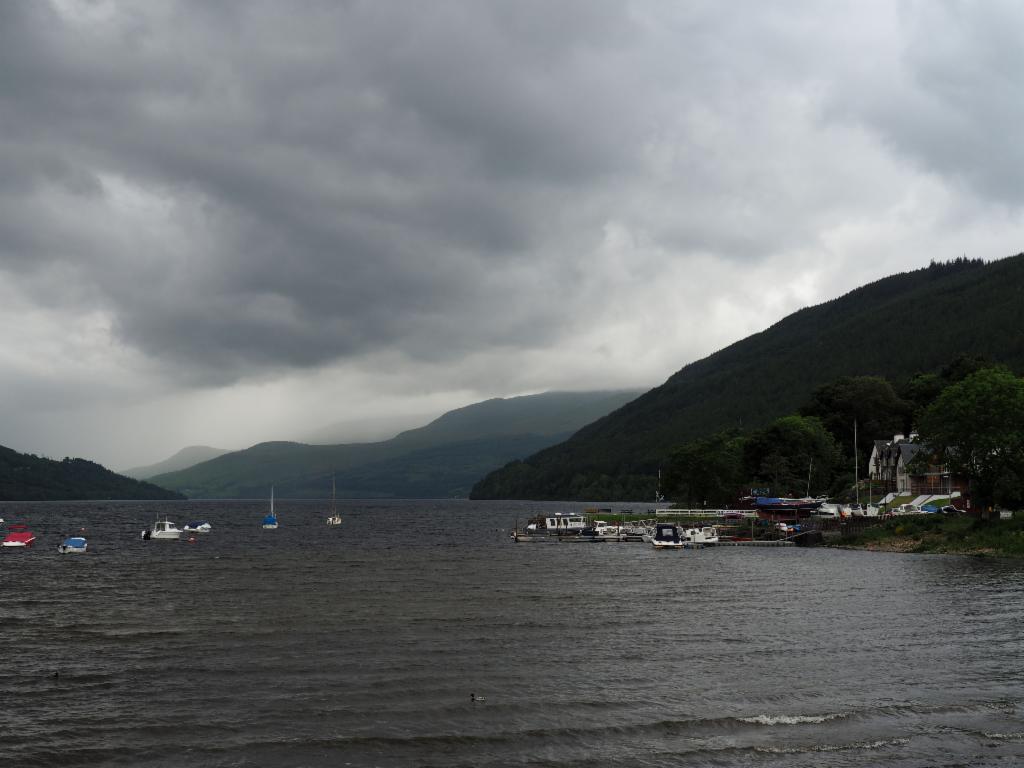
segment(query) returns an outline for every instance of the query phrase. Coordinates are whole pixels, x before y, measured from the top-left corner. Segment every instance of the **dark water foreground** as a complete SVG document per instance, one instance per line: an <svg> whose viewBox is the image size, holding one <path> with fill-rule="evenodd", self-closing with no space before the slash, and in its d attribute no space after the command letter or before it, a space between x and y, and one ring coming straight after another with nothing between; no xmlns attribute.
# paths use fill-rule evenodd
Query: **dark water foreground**
<svg viewBox="0 0 1024 768"><path fill-rule="evenodd" d="M23 766L1013 766L1024 762L1024 563L1008 561L807 549L714 549L658 553L643 545L514 545L499 532L543 505L458 502L343 503L341 528L325 527L326 504L279 502L280 530L259 530L265 503L58 504L0 505L0 517L28 519L42 539L33 551L0 550L0 765ZM196 544L138 541L138 532L160 509L177 522L205 516L216 529ZM59 535L86 525L92 551L84 556L58 556ZM471 704L471 691L487 699Z"/></svg>

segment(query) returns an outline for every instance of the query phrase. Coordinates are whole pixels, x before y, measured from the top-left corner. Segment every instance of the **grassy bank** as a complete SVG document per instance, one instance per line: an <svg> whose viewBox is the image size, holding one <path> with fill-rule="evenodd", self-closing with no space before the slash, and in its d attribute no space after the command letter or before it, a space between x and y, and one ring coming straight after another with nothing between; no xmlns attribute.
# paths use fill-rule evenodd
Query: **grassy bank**
<svg viewBox="0 0 1024 768"><path fill-rule="evenodd" d="M842 539L841 546L881 551L956 554L1008 557L1024 557L1024 518L1018 514L1011 520L985 521L966 516L918 515L895 518L883 524L866 530L856 537Z"/></svg>

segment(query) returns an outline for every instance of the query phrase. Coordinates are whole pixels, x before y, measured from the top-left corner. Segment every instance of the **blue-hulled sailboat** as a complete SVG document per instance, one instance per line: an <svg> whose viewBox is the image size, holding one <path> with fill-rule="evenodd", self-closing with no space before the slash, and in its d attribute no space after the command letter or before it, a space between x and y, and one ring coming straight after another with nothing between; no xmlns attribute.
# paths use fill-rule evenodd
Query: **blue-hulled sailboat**
<svg viewBox="0 0 1024 768"><path fill-rule="evenodd" d="M278 519L274 510L274 489L272 485L271 491L270 504L270 513L263 518L262 525L263 529L278 529Z"/></svg>

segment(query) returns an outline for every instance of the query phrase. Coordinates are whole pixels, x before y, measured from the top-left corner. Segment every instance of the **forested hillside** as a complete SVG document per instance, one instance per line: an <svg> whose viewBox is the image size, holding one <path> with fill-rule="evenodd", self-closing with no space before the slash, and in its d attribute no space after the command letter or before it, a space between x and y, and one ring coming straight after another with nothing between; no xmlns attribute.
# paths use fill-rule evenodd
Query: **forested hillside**
<svg viewBox="0 0 1024 768"><path fill-rule="evenodd" d="M22 453L0 446L0 500L36 501L117 499L136 500L181 499L182 495L148 483L121 476L93 462L78 458L68 458L58 461Z"/></svg>
<svg viewBox="0 0 1024 768"><path fill-rule="evenodd" d="M681 369L661 385L613 413L581 429L567 441L491 473L473 488L473 498L592 499L653 499L659 471L674 448L692 440L733 428L750 429L764 426L779 417L796 412L823 385L848 376L874 375L899 383L918 372L936 371L961 354L982 356L1020 373L1024 368L1024 261L1023 254L988 264L963 259L889 277L860 288L840 298L795 313L771 327Z"/></svg>

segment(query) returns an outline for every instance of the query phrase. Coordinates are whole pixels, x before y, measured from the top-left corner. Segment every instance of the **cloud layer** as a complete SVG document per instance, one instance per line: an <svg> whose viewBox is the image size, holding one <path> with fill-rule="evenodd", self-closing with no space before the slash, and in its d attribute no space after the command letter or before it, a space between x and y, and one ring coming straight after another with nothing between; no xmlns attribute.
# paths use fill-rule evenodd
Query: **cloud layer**
<svg viewBox="0 0 1024 768"><path fill-rule="evenodd" d="M484 397L558 388L654 385L682 365L785 315L883 275L962 254L992 258L1021 250L1022 152L1015 130L1024 111L1024 12L1014 3L789 3L742 7L700 2L138 3L26 1L0 4L0 320L10 332L1 349L5 442L23 450L84 454L128 465L154 460L190 441L225 445L302 434L337 419L456 406ZM154 427L144 440L135 426L141 419Z"/></svg>

